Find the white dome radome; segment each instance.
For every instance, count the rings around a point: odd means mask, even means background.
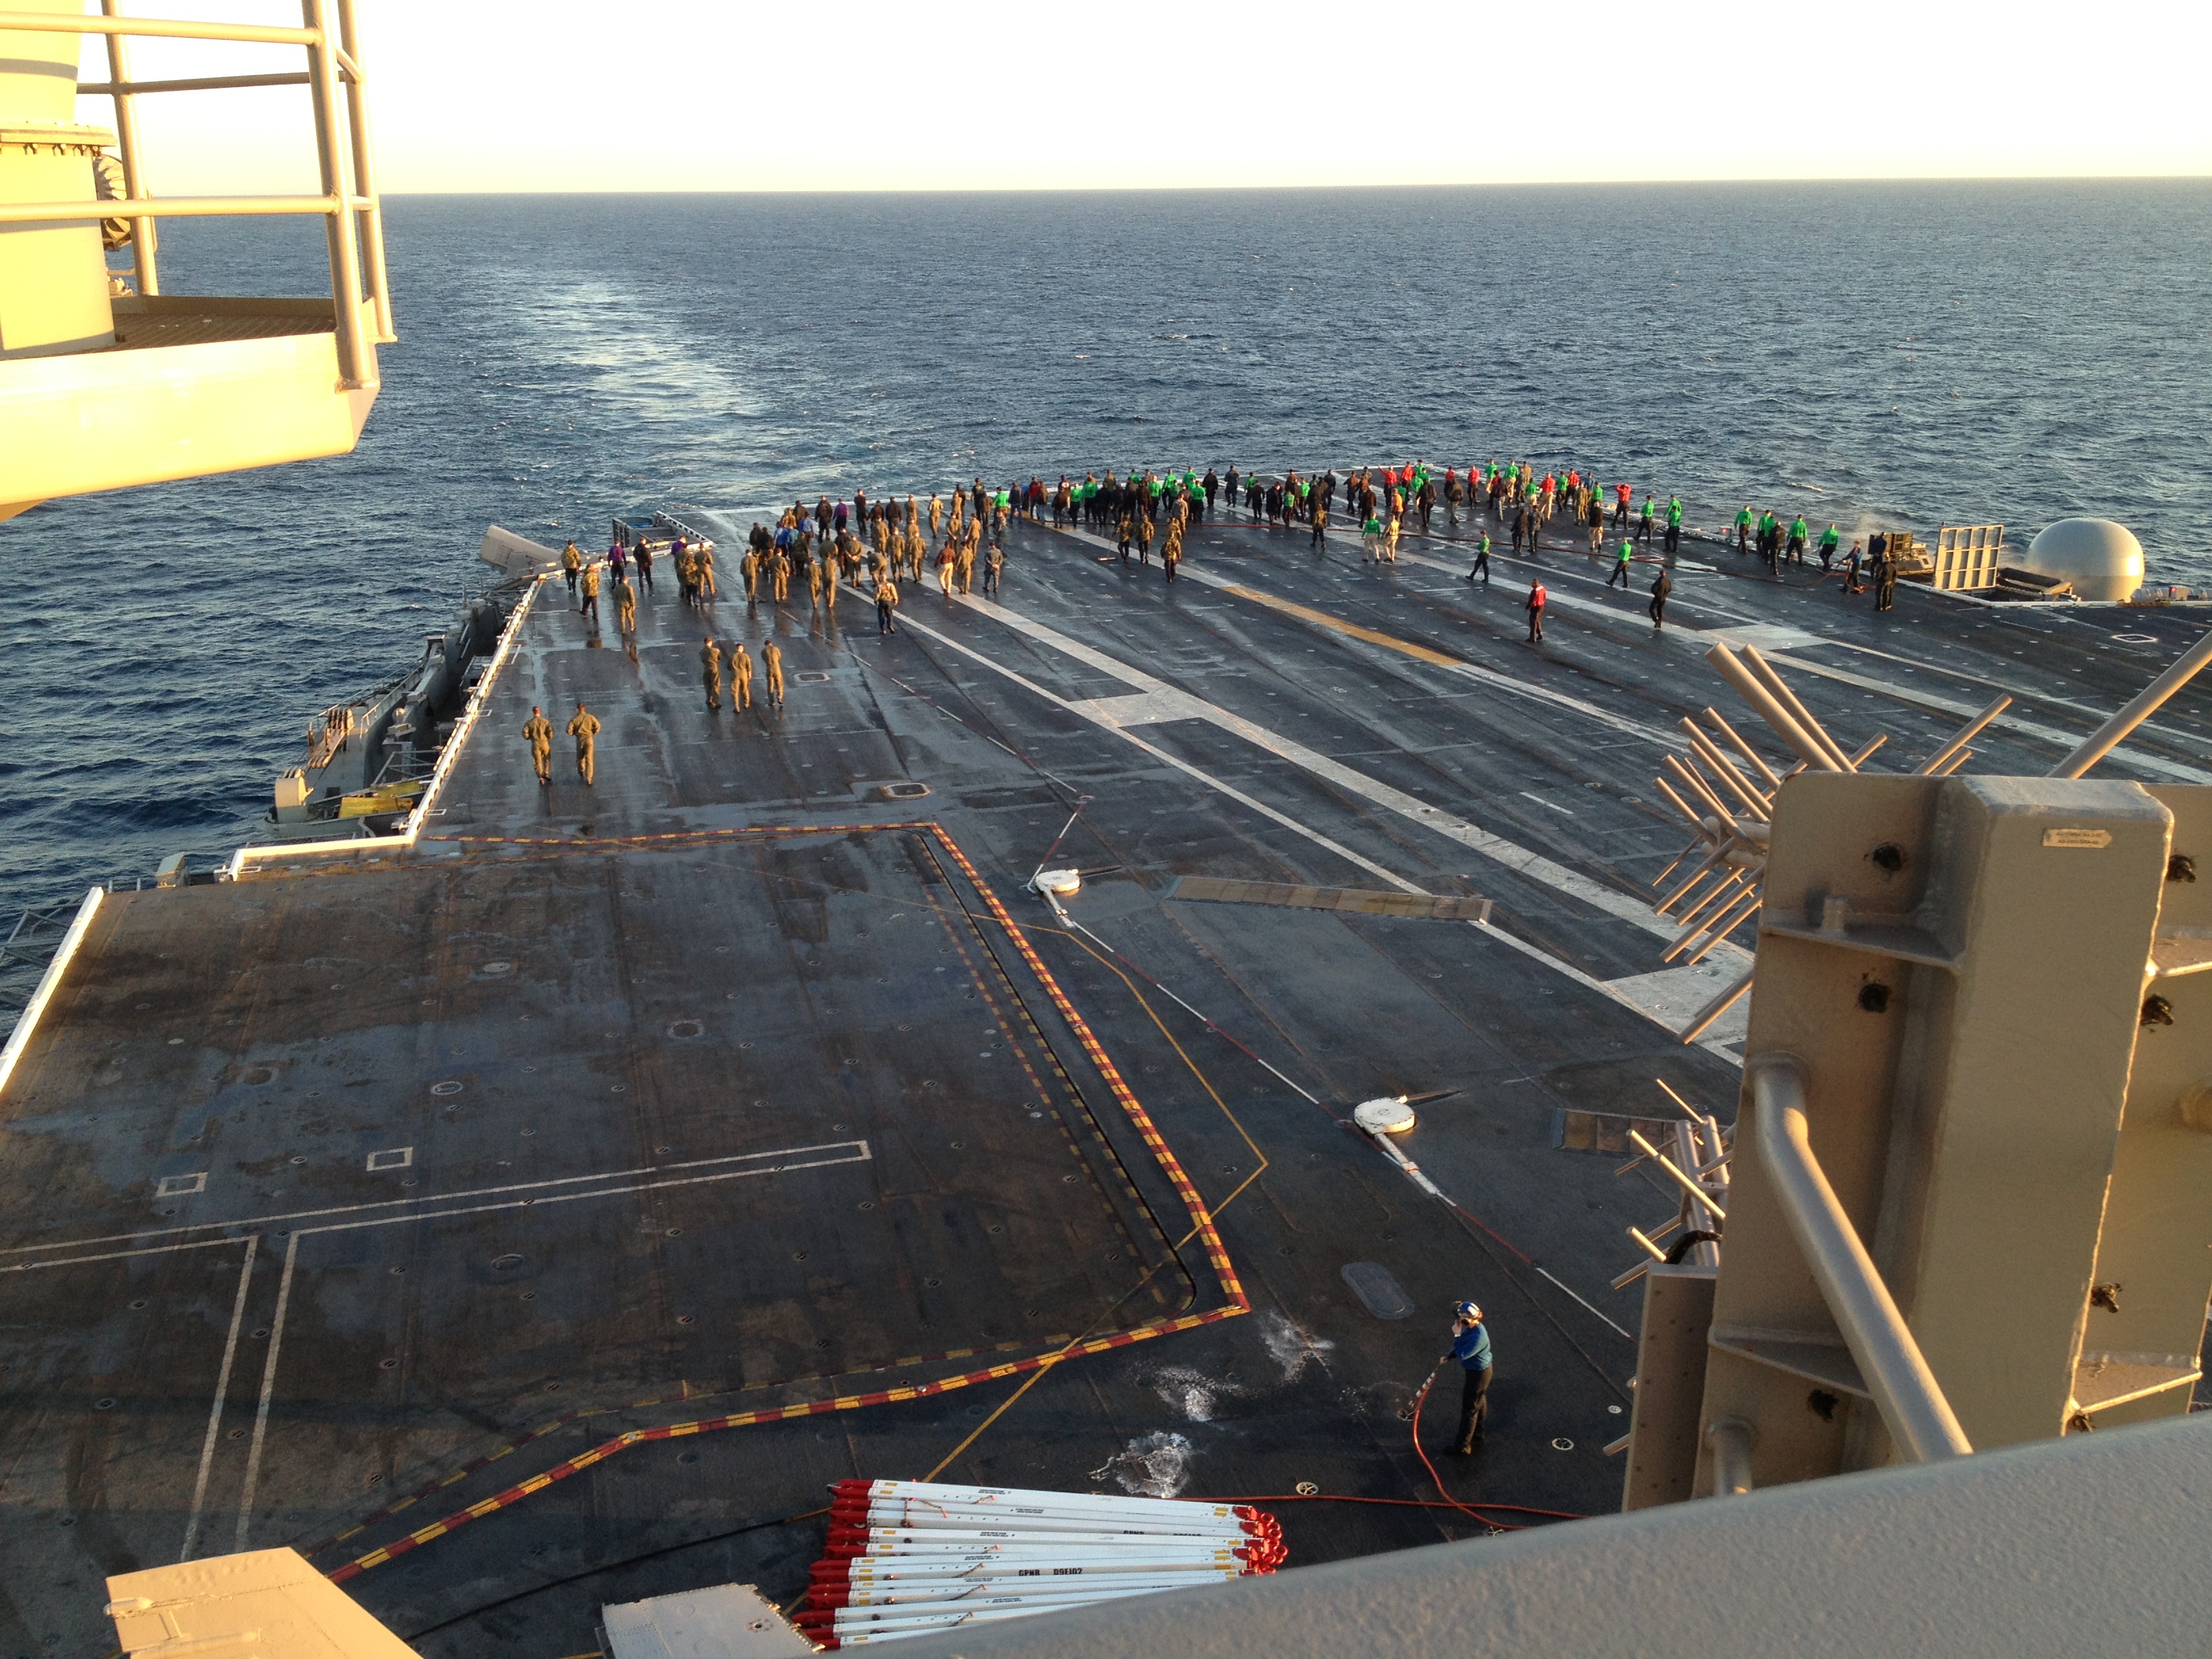
[[[2086,599],[2118,601],[2129,599],[2143,583],[2144,555],[2136,534],[2118,523],[2101,519],[2070,518],[2053,523],[2035,537],[2026,555],[2025,566],[2030,572],[2069,581],[2076,595]]]

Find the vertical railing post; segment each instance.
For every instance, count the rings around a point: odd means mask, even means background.
[[[380,196],[376,181],[364,70],[354,0],[337,0],[341,46],[354,67],[346,84],[356,194],[363,204],[357,210],[366,288],[374,303],[380,341],[388,343],[396,339],[386,269]]]
[[[349,204],[349,178],[343,159],[337,70],[330,26],[328,0],[301,0],[303,22],[317,37],[307,48],[323,194],[334,204],[325,216],[336,324],[342,376],[349,386],[365,386],[377,383],[374,349],[362,325],[362,292],[355,216]]]
[[[147,194],[142,169],[134,94],[120,90],[112,95],[126,196],[141,198]],[[142,296],[159,295],[155,222],[150,217],[130,220],[137,290]],[[112,33],[105,37],[111,82],[119,88],[128,85],[130,77],[127,41],[123,35]],[[120,0],[102,0],[102,12],[108,17],[120,16]]]

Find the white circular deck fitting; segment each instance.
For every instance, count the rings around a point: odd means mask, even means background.
[[[1377,1097],[1361,1103],[1354,1108],[1352,1115],[1355,1124],[1364,1132],[1370,1133],[1403,1133],[1416,1126],[1416,1115],[1405,1103],[1394,1097]]]
[[[2075,518],[2057,520],[2036,536],[2027,550],[2024,564],[2030,572],[2069,581],[2077,595],[2085,599],[2114,601],[2129,599],[2143,583],[2144,559],[2142,545],[2132,532],[2115,522],[2103,519]]]
[[[1081,874],[1074,869],[1056,869],[1039,872],[1033,878],[1031,884],[1036,890],[1062,896],[1073,895],[1080,890]]]

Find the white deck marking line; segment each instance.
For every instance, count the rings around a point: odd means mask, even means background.
[[[839,1141],[751,1154],[739,1154],[470,1189],[441,1194],[191,1224],[185,1226],[0,1249],[0,1255],[70,1249],[90,1244],[126,1242],[215,1229],[265,1227],[276,1222],[307,1219],[402,1206],[447,1203],[460,1200],[652,1174],[660,1170],[693,1169],[861,1145],[856,1141]],[[17,1270],[0,1266],[0,1271]],[[119,1254],[149,1254],[143,1251]]]
[[[236,1523],[234,1551],[241,1553],[246,1548],[253,1504],[257,1492],[258,1470],[266,1437],[281,1344],[301,1234],[292,1234],[286,1253],[270,1332]]]
[[[1614,891],[1529,850],[1365,775],[1189,693],[1180,693],[1194,714],[1336,786],[1589,906],[1670,941],[1679,930],[1635,897]],[[1006,607],[966,598],[964,606],[1146,692],[1175,692],[1177,689]],[[991,659],[917,623],[917,628],[1002,673],[1010,672]],[[1115,731],[1122,729],[1090,709],[1054,697],[1073,712]],[[1193,775],[1213,781],[1190,767]]]
[[[294,1231],[290,1237],[275,1310],[238,1516],[235,1548],[243,1551],[246,1546],[294,1275],[301,1239],[312,1236],[585,1200],[872,1161],[872,1152],[865,1139],[796,1150],[858,1149],[854,1156],[769,1165],[759,1169],[722,1171],[670,1181],[650,1182],[444,1210],[432,1213],[367,1218]],[[748,1156],[757,1158],[780,1156],[771,1152]]]
[[[135,1249],[107,1252],[88,1255],[60,1257],[52,1260],[0,1266],[0,1272],[21,1273],[100,1261],[128,1259],[138,1256],[172,1253],[186,1249],[214,1248],[238,1242],[234,1239],[218,1237]],[[67,1244],[45,1248],[67,1249]]]
[[[260,1235],[248,1235],[240,1272],[240,1281],[215,1389],[197,1474],[188,1523],[178,1561],[189,1561],[197,1543],[215,1453]]]
[[[21,1056],[28,1046],[46,1008],[77,951],[105,896],[105,889],[97,886],[87,890],[72,922],[0,1051],[0,1091],[3,1091]]]
[[[1662,731],[1614,714],[1580,698],[1458,658],[1439,663],[1423,656],[1433,666],[1511,695],[1556,707],[1670,751],[1680,746],[1680,739]],[[1186,578],[1223,591],[1262,595],[1262,604],[1316,610],[1267,592],[1246,581],[1234,581],[1207,571],[1187,570]],[[1388,634],[1388,628],[1340,621],[1373,633]],[[1450,653],[1424,644],[1423,650],[1449,658]],[[1360,641],[1389,649],[1376,641]],[[1406,644],[1422,645],[1422,641],[1408,640]],[[1358,640],[1357,634],[1340,636]]]
[[[1151,756],[1409,894],[1433,896],[1424,889],[1189,763],[1152,744],[1094,710],[1117,699],[1075,701],[1064,698],[937,629],[908,617],[904,625],[996,672],[1046,702],[1086,718]],[[1671,1033],[1676,1030],[1673,1023],[1622,991],[1542,949],[1489,923],[1472,922],[1467,924]],[[1741,1067],[1741,1060],[1714,1040],[1698,1044],[1731,1065]],[[1723,948],[1740,959],[1749,956],[1731,943]]]
[[[1901,702],[1966,719],[1981,712],[1977,705],[1808,661],[1802,658],[1768,653],[1769,662],[1838,682]],[[2128,766],[2175,782],[2212,783],[2212,772],[2123,747],[2115,750],[2101,763]],[[2008,714],[1998,716],[1994,725],[2069,750],[2079,745],[2082,737]],[[2032,703],[2037,700],[2033,694],[2015,693],[2017,699]]]
[[[1614,714],[1585,700],[1455,657],[1437,647],[1409,638],[1406,643],[1452,659],[1437,663],[1428,657],[1419,658],[1436,667],[1511,695],[1559,708],[1672,752],[1680,747],[1680,738],[1670,733]],[[1221,591],[1243,590],[1259,596],[1261,604],[1312,611],[1319,609],[1271,593],[1249,581],[1233,579],[1185,563],[1182,578]],[[1110,550],[1114,544],[1080,530],[1063,532]],[[1346,625],[1387,634],[1388,628],[1347,622]],[[1091,562],[1085,567],[1102,575],[1109,573]]]
[[[1173,769],[1178,770],[1408,894],[1435,896],[1413,883],[1185,761],[1144,740],[1103,711],[1121,702],[1141,702],[1145,698],[1068,700],[941,632],[907,617],[902,624],[993,670],[1043,702],[1087,719]]]
[[[2011,690],[1997,683],[1921,663],[1790,624],[1757,624],[1748,622],[1716,629],[1675,629],[1673,635],[1699,644],[1738,631],[1746,625],[1784,627],[1809,636],[1804,645],[1787,648],[1791,651],[1826,647],[1854,651],[2009,693],[2021,703],[2063,707],[2100,721],[2106,717],[2096,710],[2069,700]],[[1894,702],[1964,720],[1979,713],[1978,705],[1815,663],[1775,650],[1766,650],[1768,660],[1887,697]],[[2176,782],[2212,783],[2212,772],[2123,748],[2108,757],[2112,763],[2131,767]],[[2008,714],[1999,717],[1994,725],[2068,750],[2078,745],[2081,736]],[[1406,553],[1401,557],[1438,568],[1449,568],[1425,556]],[[1626,617],[1629,611],[1602,606],[1607,614]]]
[[[1575,812],[1528,791],[1516,792],[1522,797],[1546,806],[1551,810],[1566,816],[1577,816]]]

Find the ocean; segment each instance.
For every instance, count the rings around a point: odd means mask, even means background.
[[[400,342],[383,351],[384,391],[356,453],[341,459],[46,505],[0,527],[7,695],[0,702],[0,937],[23,906],[72,897],[95,879],[147,875],[170,852],[224,853],[266,809],[274,773],[295,761],[311,715],[406,666],[486,572],[474,551],[489,522],[550,544],[602,544],[615,514],[662,506],[726,532],[791,500],[1106,469],[1528,459],[1684,495],[1693,522],[1718,523],[1745,501],[1825,525],[2005,522],[2017,542],[2073,514],[2116,518],[2142,536],[2154,580],[2212,586],[2203,465],[2212,397],[2212,180],[1563,187],[988,196],[395,198],[386,210]],[[328,293],[320,228],[314,222],[180,220],[161,227],[167,290],[238,295]]]

